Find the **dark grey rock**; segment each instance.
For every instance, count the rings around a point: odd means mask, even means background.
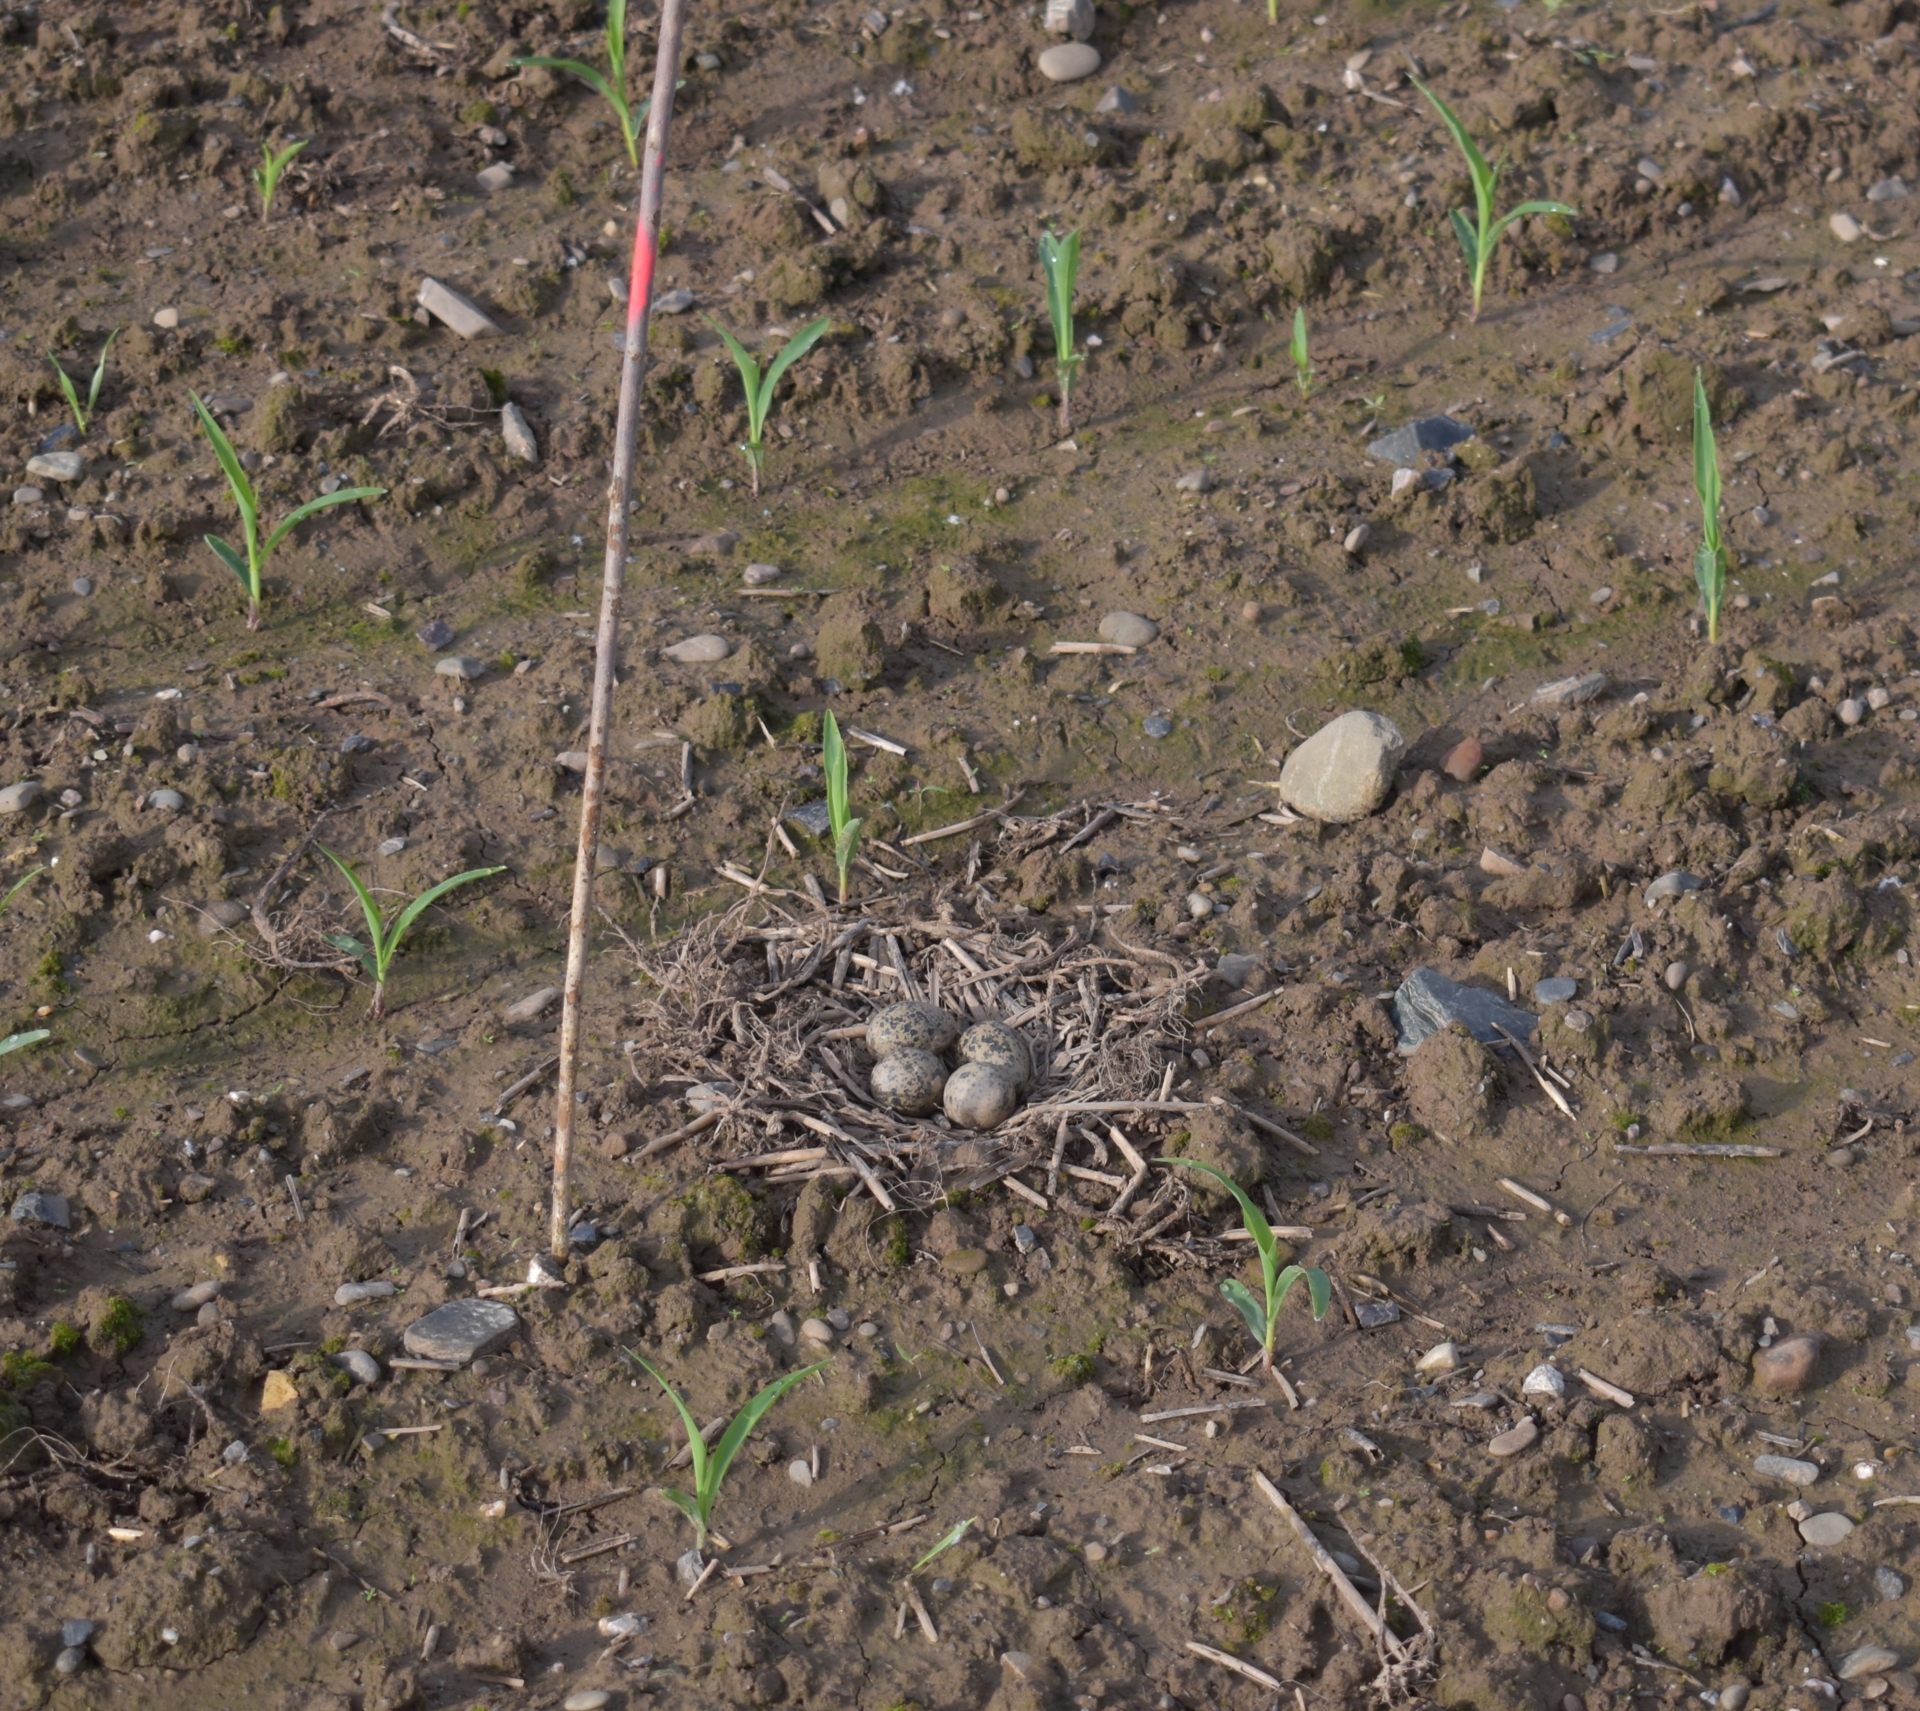
[[[1457,1021],[1464,1025],[1476,1040],[1491,1046],[1503,1045],[1496,1023],[1521,1040],[1533,1034],[1537,1019],[1490,990],[1460,984],[1431,969],[1422,967],[1411,972],[1394,994],[1394,1011],[1399,1030],[1399,1051],[1410,1055],[1423,1041]]]
[[[824,799],[802,804],[790,810],[787,816],[789,820],[815,836],[824,837],[830,831],[831,821],[828,806]]]
[[[34,1224],[67,1230],[72,1228],[69,1204],[64,1196],[41,1190],[29,1190],[21,1195],[13,1205],[11,1216],[14,1222],[20,1224]]]
[[[407,1353],[414,1358],[465,1362],[493,1352],[509,1343],[519,1330],[520,1321],[513,1309],[498,1301],[460,1300],[447,1303],[405,1329],[403,1340]]]
[[[90,596],[94,589],[94,584],[91,578],[84,576],[79,576],[74,578],[71,584],[72,592],[81,597]]]
[[[454,638],[455,633],[452,626],[441,618],[434,618],[418,631],[418,639],[429,652],[437,652],[448,646]]]
[[[1371,443],[1368,448],[1370,456],[1398,467],[1418,468],[1425,454],[1430,452],[1450,454],[1455,447],[1474,437],[1475,431],[1471,426],[1446,416],[1435,416],[1414,421]]]
[[[1571,1001],[1578,994],[1578,983],[1575,979],[1564,977],[1554,977],[1539,981],[1534,990],[1534,999],[1541,1004],[1563,1003]]]
[[[1095,114],[1131,114],[1140,110],[1140,103],[1123,88],[1115,85],[1104,94],[1094,108]]]
[[[1394,1302],[1359,1301],[1354,1304],[1355,1318],[1360,1328],[1364,1330],[1380,1328],[1398,1321],[1401,1316],[1401,1309]]]
[[[88,1619],[76,1618],[63,1621],[61,1632],[62,1645],[66,1647],[83,1647],[88,1644],[96,1630],[96,1624]]]
[[[1146,736],[1156,740],[1163,739],[1171,735],[1174,727],[1171,718],[1155,715],[1143,721],[1143,731]]]
[[[355,733],[343,738],[339,746],[339,752],[343,755],[352,755],[370,752],[375,748],[375,741],[362,734]]]

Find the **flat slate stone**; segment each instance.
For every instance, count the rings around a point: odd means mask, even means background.
[[[802,804],[790,810],[787,819],[817,837],[825,837],[830,830],[831,820],[828,805],[823,799]]]
[[[1539,686],[1534,690],[1531,699],[1535,704],[1572,707],[1583,705],[1599,696],[1609,686],[1610,678],[1605,672],[1593,672],[1553,681]]]
[[[1702,881],[1690,873],[1680,870],[1674,870],[1660,876],[1649,885],[1644,895],[1644,902],[1650,909],[1661,902],[1674,899],[1685,893],[1702,889]]]
[[[1578,981],[1571,978],[1563,977],[1554,977],[1539,981],[1534,990],[1535,1001],[1544,1004],[1570,1002],[1578,994]]]
[[[1408,1056],[1426,1040],[1458,1020],[1476,1039],[1489,1046],[1503,1044],[1495,1023],[1522,1041],[1536,1028],[1536,1018],[1489,989],[1463,985],[1427,967],[1412,970],[1394,994],[1394,1011],[1399,1030],[1399,1051]]]
[[[82,454],[70,451],[43,452],[31,458],[25,467],[28,477],[62,483],[78,480],[84,472],[85,462]]]
[[[1370,456],[1398,467],[1418,467],[1427,452],[1450,453],[1454,448],[1475,436],[1475,429],[1446,415],[1415,420],[1371,443],[1368,448]]]
[[[402,1337],[407,1354],[415,1358],[465,1362],[495,1351],[511,1341],[519,1329],[520,1319],[513,1309],[498,1301],[458,1300],[443,1305],[408,1327]]]
[[[70,1207],[65,1197],[41,1190],[30,1190],[20,1196],[14,1204],[11,1214],[13,1222],[21,1224],[35,1224],[62,1229],[71,1229]]]

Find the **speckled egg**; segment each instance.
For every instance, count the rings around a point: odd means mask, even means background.
[[[980,1130],[995,1128],[1013,1114],[1019,1104],[1019,1090],[1012,1076],[998,1064],[966,1061],[947,1078],[942,1106],[949,1119],[960,1126]]]
[[[948,1079],[948,1073],[942,1061],[931,1053],[911,1047],[902,1047],[882,1058],[874,1067],[869,1081],[873,1095],[883,1105],[901,1113],[915,1116],[929,1114],[939,1107]]]
[[[963,1062],[993,1065],[1005,1070],[1012,1079],[1017,1090],[1024,1090],[1030,1082],[1032,1071],[1029,1049],[1022,1035],[1000,1022],[989,1020],[974,1024],[960,1038],[958,1052]]]
[[[876,1058],[883,1059],[904,1048],[937,1054],[951,1046],[959,1032],[959,1023],[939,1007],[917,1002],[905,1002],[888,1007],[871,1018],[867,1026],[867,1046]]]

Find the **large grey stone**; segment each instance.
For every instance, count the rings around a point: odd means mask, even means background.
[[[1098,50],[1083,42],[1068,42],[1049,48],[1039,55],[1037,65],[1043,76],[1054,82],[1077,81],[1086,78],[1099,69],[1102,59]]]
[[[1281,797],[1297,812],[1322,822],[1345,823],[1363,818],[1378,810],[1391,792],[1407,743],[1392,721],[1373,711],[1356,710],[1337,717],[1294,750],[1283,767],[1280,784]]]
[[[1844,1542],[1854,1530],[1854,1523],[1847,1515],[1837,1512],[1824,1512],[1810,1516],[1799,1524],[1799,1532],[1806,1543],[1817,1548],[1832,1548]]]
[[[483,675],[486,669],[485,662],[471,656],[451,655],[438,660],[435,666],[435,674],[467,680],[477,679]]]
[[[1048,34],[1070,37],[1074,41],[1083,43],[1089,40],[1095,29],[1095,12],[1093,0],[1047,0],[1043,26]]]
[[[349,1349],[337,1352],[331,1356],[331,1363],[337,1368],[346,1372],[358,1383],[369,1386],[379,1383],[381,1376],[381,1370],[375,1357],[369,1352],[358,1349]]]
[[[1900,1668],[1899,1654],[1884,1646],[1865,1644],[1851,1650],[1842,1661],[1836,1673],[1842,1681],[1854,1681],[1864,1677],[1882,1674]]]
[[[422,280],[418,296],[419,304],[462,337],[469,340],[503,333],[503,329],[471,300],[431,277]]]
[[[1817,1482],[1820,1476],[1818,1464],[1794,1458],[1769,1454],[1757,1457],[1753,1465],[1757,1474],[1798,1486],[1809,1486]]]
[[[1423,1041],[1458,1021],[1481,1043],[1492,1046],[1504,1044],[1498,1027],[1524,1041],[1536,1028],[1536,1018],[1491,990],[1461,984],[1429,968],[1421,967],[1411,972],[1394,994],[1394,1011],[1399,1030],[1399,1051],[1410,1055]]]
[[[84,472],[85,462],[82,454],[70,451],[56,451],[39,454],[31,458],[26,465],[26,472],[29,477],[62,483],[78,480]]]
[[[702,664],[717,663],[727,658],[733,648],[727,638],[712,634],[703,634],[687,638],[662,650],[664,656],[681,664]]]
[[[0,790],[0,814],[15,814],[25,811],[41,798],[44,793],[43,785],[34,780],[26,780]]]
[[[1105,642],[1137,648],[1146,646],[1156,639],[1159,633],[1157,625],[1142,616],[1130,612],[1116,611],[1105,614],[1098,626],[1098,634]]]
[[[14,1223],[48,1226],[65,1230],[72,1228],[69,1204],[65,1197],[42,1190],[29,1190],[21,1195],[14,1204],[11,1214]]]
[[[402,1339],[407,1353],[414,1358],[465,1362],[488,1354],[510,1342],[521,1324],[514,1310],[499,1301],[457,1300],[438,1308],[407,1328]]]
[[[1424,454],[1434,452],[1450,454],[1456,446],[1474,437],[1475,431],[1471,426],[1446,416],[1435,416],[1414,421],[1371,443],[1367,448],[1370,456],[1398,467],[1419,468]]]

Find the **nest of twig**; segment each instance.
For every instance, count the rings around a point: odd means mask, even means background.
[[[632,947],[648,986],[638,1034],[628,1047],[632,1075],[649,1089],[682,1088],[695,1120],[644,1148],[642,1157],[701,1132],[733,1168],[765,1168],[769,1182],[826,1175],[860,1179],[884,1206],[927,1206],[955,1189],[978,1189],[1002,1178],[1037,1202],[1057,1193],[1061,1175],[1111,1191],[1102,1210],[1117,1219],[1146,1183],[1147,1165],[1111,1119],[1206,1109],[1170,1095],[1188,1033],[1186,1011],[1206,975],[1204,965],[1130,944],[1091,922],[1058,939],[960,922],[947,907],[928,920],[900,901],[876,901],[857,918],[827,913],[800,919],[759,894],[694,925],[662,955]],[[993,1018],[1017,1030],[1027,1043],[1034,1071],[1022,1108],[995,1130],[981,1133],[888,1110],[870,1093],[864,1035],[869,1016],[904,999],[938,1004],[966,1023]],[[1067,1149],[1077,1136],[1092,1150],[1092,1164],[1069,1163]],[[1037,1165],[1047,1171],[1044,1189],[1015,1175]],[[1109,1172],[1109,1137],[1126,1158],[1123,1168]]]

